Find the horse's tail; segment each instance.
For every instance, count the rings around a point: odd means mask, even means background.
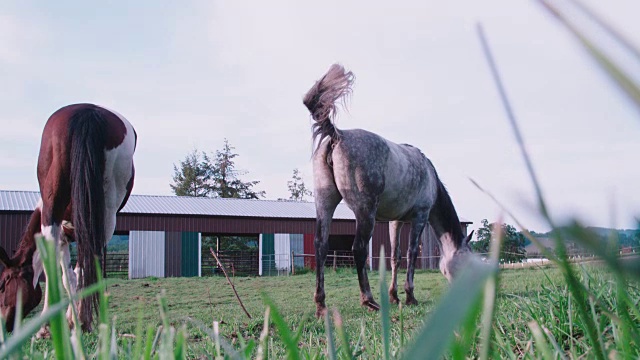
[[[316,82],[304,97],[303,102],[310,112],[315,122],[312,126],[312,135],[313,141],[319,145],[324,138],[328,137],[334,141],[340,138],[340,133],[333,123],[333,119],[337,111],[337,104],[340,99],[344,103],[345,97],[351,93],[351,87],[355,78],[351,71],[346,72],[343,66],[337,64],[333,64],[322,78]]]
[[[70,171],[73,214],[72,219],[75,230],[75,236],[77,247],[77,257],[78,265],[81,270],[78,279],[78,288],[84,288],[97,282],[97,273],[95,264],[96,258],[101,259],[103,247],[106,242],[105,235],[105,193],[104,189],[105,145],[105,136],[106,122],[99,110],[93,107],[89,107],[77,111],[70,119],[70,131],[71,147],[70,151],[71,163]],[[95,294],[82,300],[80,311],[85,315],[80,318],[89,319],[89,323],[83,326],[90,326],[93,313],[98,311],[98,296]]]

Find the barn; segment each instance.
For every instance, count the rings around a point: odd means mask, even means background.
[[[289,272],[297,267],[315,267],[313,240],[315,228],[315,206],[313,202],[182,197],[172,196],[132,195],[127,204],[117,216],[115,237],[128,241],[126,273],[129,278],[160,277],[203,276],[203,270],[215,268],[212,258],[203,242],[205,238],[236,237],[255,239],[255,250],[239,254],[229,255],[224,262],[234,270],[247,265],[249,275],[272,275]],[[17,247],[17,243],[39,198],[39,193],[32,191],[0,191],[0,243],[10,255]],[[353,213],[346,205],[341,203],[336,210],[332,224],[327,266],[350,263],[350,252],[355,232],[355,221]],[[422,234],[418,268],[438,268],[438,249],[433,231],[429,229]],[[370,246],[369,267],[378,268],[380,246],[384,244],[387,257],[390,252],[388,223],[377,222]],[[409,226],[404,226],[401,235],[401,250],[404,256],[407,250]],[[461,219],[461,226],[465,235],[471,222]],[[225,254],[225,249],[217,248],[218,254]],[[407,266],[403,257],[402,266]]]

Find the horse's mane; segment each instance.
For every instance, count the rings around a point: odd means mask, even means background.
[[[433,223],[431,225],[435,227],[440,227],[443,232],[449,232],[452,236],[452,238],[456,246],[460,245],[464,237],[458,216],[450,196],[445,186],[436,173],[437,189],[437,199],[431,211],[430,218],[431,219],[437,220],[437,224]]]

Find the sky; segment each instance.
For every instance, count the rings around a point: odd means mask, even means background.
[[[312,185],[310,116],[301,101],[305,93],[332,63],[341,63],[356,76],[352,98],[336,121],[338,129],[364,128],[396,142],[416,145],[435,165],[452,198],[459,215],[479,227],[482,219],[515,223],[470,182],[471,178],[493,194],[529,229],[545,232],[549,227],[536,210],[535,193],[481,49],[475,26],[482,22],[552,215],[560,223],[575,216],[588,225],[634,228],[640,215],[639,166],[640,113],[563,27],[534,0],[357,2],[331,1],[308,2],[292,1],[171,1],[141,0],[103,3],[20,1],[1,4],[0,24],[0,190],[37,190],[36,167],[41,131],[50,114],[69,103],[92,102],[113,109],[126,116],[138,132],[134,194],[169,195],[174,166],[195,148],[209,152],[220,149],[225,138],[236,148],[238,167],[248,171],[243,180],[260,180],[257,190],[265,190],[268,199],[288,197],[287,186],[294,168],[299,168],[307,185]],[[589,5],[640,46],[640,3],[632,0],[588,1]],[[609,50],[618,51],[605,39],[599,39]],[[630,68],[637,80],[640,69]]]

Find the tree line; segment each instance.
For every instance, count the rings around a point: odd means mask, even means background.
[[[219,198],[261,199],[266,197],[266,191],[257,189],[260,180],[245,180],[244,177],[250,173],[246,170],[238,169],[235,162],[239,155],[225,137],[222,148],[211,153],[195,149],[189,153],[177,164],[173,164],[174,172],[170,186],[175,195],[182,196]],[[292,179],[286,183],[290,194],[289,200],[300,201],[305,200],[313,194],[306,185],[298,169],[293,169]]]
[[[235,162],[239,155],[225,137],[222,148],[211,153],[195,149],[186,155],[184,159],[174,166],[173,180],[170,186],[176,196],[185,196],[219,198],[261,199],[266,197],[266,191],[257,189],[260,180],[244,180],[249,173],[247,170],[238,169]],[[477,231],[477,240],[470,243],[473,251],[479,253],[488,253],[493,233],[500,228],[503,238],[503,244],[500,256],[501,262],[522,262],[526,257],[525,247],[529,244],[529,240],[513,226],[505,223],[491,223],[486,219],[482,219],[482,225]],[[293,169],[292,178],[286,183],[290,198],[285,200],[302,201],[314,196],[305,183],[298,169]],[[618,243],[620,247],[640,247],[640,230],[633,233],[618,232]],[[544,237],[550,234],[531,233],[537,237]],[[608,237],[602,234],[603,242]]]
[[[484,254],[489,252],[490,245],[496,230],[500,229],[503,241],[500,257],[500,262],[521,262],[527,258],[525,247],[531,243],[522,232],[517,231],[515,227],[505,223],[500,224],[496,223],[489,223],[487,219],[482,219],[482,227],[477,230],[477,240],[470,243],[471,248],[474,252]],[[596,238],[600,240],[603,244],[608,244],[612,246],[617,250],[624,252],[634,250],[640,247],[640,229],[634,230],[623,230],[591,227],[593,228],[588,228]],[[574,254],[588,254],[589,252],[579,246],[569,238],[566,244],[569,255]],[[542,233],[531,231],[531,235],[539,240],[548,239],[553,237],[552,232]],[[554,252],[553,246],[545,248],[550,252]],[[534,256],[540,256],[535,249]],[[557,231],[564,231],[561,226]]]

